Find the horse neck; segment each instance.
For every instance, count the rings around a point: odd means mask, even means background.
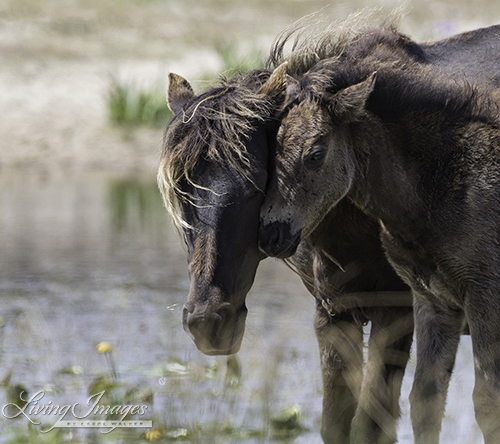
[[[414,221],[422,220],[422,213],[425,209],[425,204],[419,195],[420,182],[423,170],[429,166],[425,161],[438,147],[432,145],[432,138],[428,136],[434,131],[424,125],[413,126],[411,137],[408,137],[408,123],[403,119],[389,124],[371,116],[366,123],[366,127],[357,128],[353,137],[353,146],[357,160],[356,174],[348,197],[354,204],[373,217],[380,220],[388,227],[394,222],[400,226],[401,214]]]

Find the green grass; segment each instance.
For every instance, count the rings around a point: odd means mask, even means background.
[[[231,77],[235,74],[250,71],[254,69],[261,69],[264,67],[265,57],[262,51],[254,48],[244,55],[236,43],[235,41],[218,40],[215,45],[215,49],[223,64],[223,71],[226,77]]]
[[[126,82],[121,81],[116,78],[111,78],[108,94],[108,102],[109,118],[112,123],[120,126],[129,127],[144,126],[163,127],[172,115],[166,101],[165,91],[157,84],[151,87],[140,86],[137,82],[130,81]]]
[[[107,99],[110,122],[121,127],[132,128],[142,126],[163,127],[173,115],[167,105],[165,88],[162,81],[157,81],[150,87],[142,86],[136,81],[131,80],[125,81],[112,76],[109,86]],[[236,74],[264,67],[265,56],[261,50],[253,49],[244,55],[235,41],[218,40],[215,45],[215,50],[222,63],[222,74],[229,79]],[[213,83],[218,76],[210,72],[201,77],[209,83]]]

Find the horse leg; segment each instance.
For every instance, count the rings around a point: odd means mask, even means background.
[[[362,327],[356,324],[355,320],[349,312],[345,312],[332,317],[327,312],[319,301],[316,305],[315,320],[315,329],[320,352],[323,386],[323,409],[321,435],[325,444],[348,444],[352,419],[356,410],[358,396],[363,374],[363,342]]]
[[[368,347],[368,359],[357,411],[352,427],[351,438],[351,443],[376,444],[394,444],[397,440],[397,421],[400,415],[399,400],[404,373],[410,354],[410,350],[413,340],[413,319],[412,308],[376,308],[369,313],[372,325]]]
[[[484,437],[485,444],[496,444],[500,442],[500,321],[500,307],[495,308],[491,302],[496,300],[494,295],[487,298],[483,296],[479,297],[467,298],[465,304],[466,318],[469,324],[473,347],[475,368],[475,385],[473,395],[476,419]]]
[[[411,417],[415,440],[415,444],[438,444],[448,387],[455,360],[456,354],[464,319],[463,310],[453,310],[433,298],[414,293],[414,313],[417,348],[417,361],[414,382],[410,396],[411,412]]]

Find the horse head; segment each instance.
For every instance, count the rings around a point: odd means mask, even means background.
[[[259,239],[260,247],[268,256],[286,258],[294,254],[301,240],[308,237],[318,226],[326,215],[351,189],[357,165],[357,161],[350,148],[351,142],[351,125],[359,121],[364,116],[364,105],[372,91],[376,76],[375,74],[367,79],[332,94],[325,90],[318,98],[318,87],[311,91],[305,90],[299,93],[296,101],[282,121],[278,133],[275,154],[275,166],[261,211],[261,222]],[[291,86],[296,91],[297,85]]]
[[[246,296],[252,285],[259,262],[265,257],[258,248],[259,211],[264,199],[264,193],[267,183],[267,167],[269,146],[274,143],[276,126],[271,118],[280,89],[276,85],[284,84],[285,66],[271,74],[267,71],[255,71],[241,76],[199,96],[195,96],[189,83],[179,76],[171,73],[168,95],[169,105],[175,114],[165,133],[163,155],[158,177],[166,205],[183,234],[187,248],[190,284],[188,299],[183,309],[183,327],[201,352],[207,354],[234,354],[239,350],[244,333],[247,310],[245,303]]]

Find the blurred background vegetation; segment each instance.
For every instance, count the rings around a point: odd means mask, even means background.
[[[109,116],[112,123],[125,127],[135,127],[141,125],[145,125],[157,127],[164,127],[166,122],[171,118],[172,114],[165,100],[165,86],[164,79],[158,78],[156,82],[150,85],[141,85],[131,80],[121,80],[113,76],[110,81],[108,97]],[[266,57],[264,52],[254,48],[243,55],[235,41],[220,39],[214,43],[215,52],[221,63],[221,74],[228,78],[236,74],[264,67]],[[203,77],[207,84],[214,83],[214,73],[207,72]]]
[[[54,170],[109,169],[126,171],[155,169],[163,127],[170,114],[164,102],[167,72],[173,71],[189,79],[199,93],[220,74],[261,65],[275,35],[288,25],[303,16],[319,10],[332,20],[341,19],[363,7],[381,8],[380,17],[402,4],[397,0],[334,2],[327,0],[258,0],[253,2],[235,0],[0,0],[0,52],[2,63],[0,69],[0,111],[3,117],[0,122],[0,162],[3,167],[32,167]],[[489,0],[470,2],[464,0],[444,1],[425,0],[417,2],[406,1],[408,13],[401,26],[402,31],[419,40],[436,39],[462,31],[496,23],[500,14],[500,3]],[[130,127],[129,131],[118,131],[123,126]]]

